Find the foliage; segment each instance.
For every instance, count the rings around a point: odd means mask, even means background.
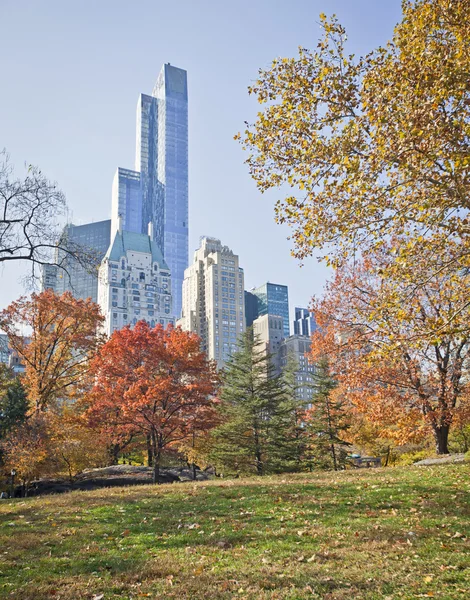
[[[421,598],[466,599],[470,583],[468,564],[468,514],[470,481],[468,465],[446,465],[424,468],[366,469],[244,479],[184,483],[176,485],[112,488],[0,502],[0,542],[3,554],[1,598],[20,598],[24,600],[48,600],[59,595],[65,600],[84,598],[158,598],[188,600],[241,598],[253,600],[350,599],[372,600]]]
[[[222,423],[214,430],[211,457],[216,466],[229,473],[254,473],[262,475],[275,469],[272,450],[286,433],[286,428],[290,424],[282,420],[288,407],[284,405],[284,388],[281,377],[276,374],[271,355],[263,350],[259,342],[259,336],[254,335],[252,326],[240,335],[237,348],[228,361],[222,375],[219,412]]]
[[[66,473],[71,481],[86,468],[93,468],[106,466],[109,462],[109,455],[106,440],[100,436],[99,432],[90,428],[77,406],[64,404],[60,408],[49,415],[48,422],[48,442],[50,458],[54,462],[57,472]]]
[[[8,432],[6,436],[1,443],[1,449],[3,454],[5,467],[8,472],[12,469],[16,470],[18,479],[23,482],[26,492],[30,481],[55,472],[55,466],[51,458],[46,419],[44,415],[38,413]]]
[[[465,0],[403,0],[403,20],[395,29],[392,42],[362,58],[346,54],[346,31],[336,19],[320,15],[324,35],[314,51],[300,47],[298,58],[275,59],[268,70],[260,70],[258,80],[249,90],[263,106],[255,123],[246,128],[243,144],[250,152],[247,162],[252,175],[261,190],[287,185],[299,191],[276,204],[277,221],[288,223],[294,230],[295,254],[301,258],[310,255],[315,248],[337,247],[329,262],[337,263],[369,247],[380,248],[386,238],[399,236],[407,239],[397,255],[409,268],[420,255],[420,243],[427,238],[438,256],[447,240],[461,245],[458,261],[452,261],[452,273],[468,262],[469,226],[467,216],[470,187],[470,91],[468,85],[470,66],[470,4]]]
[[[31,412],[43,411],[53,406],[60,400],[80,395],[83,391],[91,359],[98,346],[97,330],[103,319],[98,306],[89,299],[85,300],[76,299],[68,292],[58,296],[49,289],[39,294],[34,294],[29,298],[23,297],[12,303],[0,313],[0,326],[7,333],[11,348],[17,352],[25,366],[24,385],[27,391]],[[24,327],[32,330],[30,337],[23,336]]]
[[[29,406],[25,390],[18,376],[9,381],[9,385],[5,387],[3,392],[0,391],[0,438],[3,438],[11,430],[25,421]]]
[[[423,271],[428,278],[426,285],[414,290],[412,296],[406,282],[396,279],[391,281],[384,273],[393,256],[394,244],[379,252],[368,254],[367,258],[342,267],[328,286],[324,299],[315,303],[315,315],[320,328],[313,336],[313,359],[322,353],[328,356],[337,376],[340,393],[360,412],[366,414],[369,420],[381,426],[380,436],[393,439],[399,444],[411,441],[422,441],[430,432],[434,435],[437,453],[448,453],[448,435],[453,419],[462,419],[467,423],[469,414],[468,389],[466,374],[470,348],[466,325],[470,311],[459,303],[445,273],[437,275]],[[441,325],[454,313],[459,313],[454,316],[455,331],[444,332]],[[427,331],[425,338],[421,334],[423,330]]]
[[[348,410],[344,399],[337,389],[337,383],[330,374],[327,358],[322,357],[316,363],[313,376],[314,386],[311,402],[311,406],[306,415],[306,428],[308,432],[310,451],[313,464],[322,468],[333,468],[335,471],[345,466],[350,443],[345,440],[345,432],[349,429]]]
[[[137,434],[149,440],[149,450],[153,461],[155,482],[157,482],[162,451],[169,446],[177,446],[187,441],[194,431],[202,431],[212,426],[215,401],[213,396],[217,388],[217,377],[214,365],[208,361],[199,347],[199,338],[194,334],[170,326],[165,330],[159,325],[152,330],[145,321],[139,321],[132,331],[129,327],[114,332],[110,339],[103,345],[93,363],[95,383],[89,397],[88,415],[92,422],[110,438],[120,443],[122,439]]]

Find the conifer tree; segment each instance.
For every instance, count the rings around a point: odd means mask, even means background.
[[[297,376],[298,364],[294,356],[288,355],[286,364],[282,370],[279,383],[283,393],[269,424],[270,440],[270,470],[275,472],[298,471],[305,470],[306,466],[305,459],[305,454],[307,443],[307,432],[305,426],[305,418],[306,406],[304,401],[298,397],[298,387]]]
[[[262,475],[270,470],[271,453],[273,441],[272,417],[277,414],[284,398],[284,390],[280,376],[276,374],[271,355],[261,350],[258,337],[254,335],[253,330],[250,326],[240,337],[237,349],[230,358],[222,375],[221,405],[219,409],[222,422],[213,432],[213,445],[210,456],[215,465],[223,468],[232,473],[253,473]]]
[[[26,392],[19,378],[14,376],[4,388],[3,394],[0,390],[0,438],[4,437],[7,432],[25,421],[29,406]]]
[[[334,391],[337,386],[336,382],[330,374],[327,358],[321,358],[318,362],[313,376],[314,386],[311,403],[311,407],[307,412],[306,424],[309,434],[313,463],[324,468],[332,468],[336,471],[344,466],[347,454],[347,447],[351,444],[343,439],[343,434],[349,427],[345,403],[341,398],[335,396]]]

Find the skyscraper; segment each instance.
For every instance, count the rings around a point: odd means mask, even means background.
[[[42,289],[53,289],[56,293],[61,294],[66,291],[70,291],[74,297],[84,299],[90,298],[97,303],[98,287],[98,268],[110,244],[110,238],[111,220],[106,220],[82,225],[76,225],[70,224],[65,227],[61,237],[61,246],[82,254],[84,258],[83,264],[76,259],[70,256],[62,249],[56,248],[56,263],[63,266],[63,268],[52,265],[46,265],[42,272]]]
[[[223,246],[220,240],[203,236],[199,249],[195,253],[193,262],[185,271],[183,287],[183,301],[182,316],[178,323],[184,330],[196,332],[202,340],[202,348],[207,354],[208,358],[216,360],[219,368],[223,367],[230,354],[235,350],[238,337],[245,329],[244,304],[244,276],[243,269],[239,267],[239,258],[228,246]]]
[[[284,338],[288,338],[290,332],[289,327],[289,314],[288,291],[287,286],[268,282],[257,288],[251,290],[251,293],[257,297],[257,316],[268,314],[270,315],[282,317],[283,321]]]
[[[154,238],[161,250],[172,274],[173,312],[179,317],[181,312],[184,271],[188,265],[188,102],[187,75],[185,70],[166,64],[161,69],[151,96],[140,94],[137,107],[136,149],[135,171],[119,169],[116,176],[118,181],[113,192],[112,231],[117,231],[118,216],[122,218],[123,231],[130,225],[130,231],[146,233],[149,222],[153,224]],[[140,174],[140,192],[129,183],[130,179],[136,180]],[[134,228],[140,216],[140,230]]]
[[[294,335],[298,335],[311,336],[317,327],[315,319],[312,312],[310,312],[308,308],[295,307],[295,318],[293,323],[294,327]]]

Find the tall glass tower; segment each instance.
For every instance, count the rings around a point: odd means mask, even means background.
[[[177,317],[181,315],[182,301],[182,288],[184,277],[184,272],[188,265],[188,101],[187,72],[166,63],[160,72],[152,94],[157,99],[158,111],[158,158],[157,173],[158,181],[163,185],[163,189],[157,189],[156,197],[163,193],[163,202],[157,200],[157,205],[164,208],[159,210],[155,224],[155,239],[162,249],[166,261],[171,271],[173,306]]]
[[[173,308],[176,318],[181,315],[184,272],[188,265],[188,103],[187,74],[185,70],[166,64],[161,69],[151,96],[140,94],[137,107],[136,149],[135,171],[119,169],[113,197],[112,231],[118,231],[118,217],[121,217],[124,231],[131,227],[130,231],[147,233],[149,222],[153,223],[154,238],[161,250],[171,273]],[[140,231],[135,229],[135,218],[141,219]],[[139,194],[135,194],[135,185],[140,187]],[[137,174],[141,175],[137,185]]]

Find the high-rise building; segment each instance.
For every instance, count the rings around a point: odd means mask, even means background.
[[[185,70],[165,64],[160,72],[152,94],[158,100],[158,180],[163,186],[164,193],[163,210],[155,221],[156,235],[160,236],[163,229],[163,238],[155,238],[162,248],[165,259],[172,273],[172,288],[175,314],[180,317],[182,305],[182,287],[185,269],[188,265],[188,99],[187,74]],[[162,219],[163,227],[159,226]]]
[[[60,248],[56,248],[56,263],[62,267],[48,265],[43,268],[42,275],[42,289],[53,289],[58,295],[68,290],[75,297],[79,299],[90,298],[97,303],[98,291],[98,268],[110,244],[110,238],[111,220],[106,220],[82,225],[76,225],[70,224],[65,227],[61,237]],[[83,255],[83,261],[79,261],[66,253],[65,248],[68,248],[75,253]]]
[[[276,371],[278,371],[279,363],[279,352],[281,344],[284,338],[283,321],[282,317],[265,314],[267,315],[262,315],[253,321],[253,333],[258,339],[258,345],[261,352],[269,353],[271,356],[272,364],[276,367]]]
[[[282,317],[283,323],[284,337],[287,338],[290,332],[289,327],[289,313],[288,290],[287,286],[268,282],[257,288],[251,290],[251,293],[257,297],[257,313],[256,317],[267,314]]]
[[[279,350],[279,364],[282,369],[287,365],[289,357],[293,359],[297,363],[298,367],[296,371],[297,397],[302,400],[308,405],[311,401],[314,384],[313,376],[315,372],[315,366],[307,359],[307,354],[310,350],[311,344],[311,340],[309,336],[299,335],[294,335],[282,340]]]
[[[239,257],[215,238],[202,237],[199,249],[195,252],[193,263],[184,271],[182,316],[178,323],[185,330],[196,332],[200,336],[202,348],[207,354],[208,358],[216,360],[220,369],[236,347],[238,337],[245,329],[244,302],[244,274],[239,265]]]
[[[248,327],[252,326],[254,321],[258,316],[258,298],[251,292],[245,290],[244,294],[245,306],[245,312],[246,326]]]
[[[185,70],[166,64],[161,69],[151,96],[144,94],[139,95],[137,110],[135,172],[119,168],[113,188],[112,232],[116,231],[119,216],[124,230],[146,233],[149,222],[153,224],[154,238],[161,250],[172,274],[173,313],[180,317],[184,271],[188,265],[188,101],[187,74]],[[140,230],[137,225],[140,217]]]
[[[101,265],[99,275],[98,299],[102,312],[105,317],[104,332],[109,335],[127,325],[133,326],[140,320],[144,320],[152,327],[159,323],[165,327],[170,323],[174,324],[171,303],[171,281],[170,272],[159,248],[153,238],[152,224],[147,234],[124,231],[119,227]]]
[[[294,335],[302,335],[311,336],[317,327],[315,319],[312,312],[308,308],[295,307],[295,318],[293,323],[294,327]]]
[[[139,172],[121,168],[118,168],[113,181],[112,194],[112,215],[120,216],[123,230],[138,233],[142,233],[142,212],[141,189],[141,175]],[[118,228],[118,219],[113,217],[112,222],[111,238],[113,238]]]

